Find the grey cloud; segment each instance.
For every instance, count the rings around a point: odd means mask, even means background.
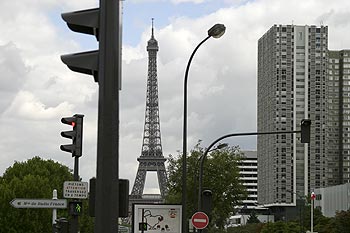
[[[1,76],[0,81],[0,113],[6,110],[5,109],[9,107],[14,98],[16,94],[20,89],[23,85],[26,80],[28,72],[28,68],[26,67],[18,49],[17,49],[13,43],[8,43],[8,44],[0,46],[0,72]]]
[[[225,23],[227,30],[225,35],[218,40],[211,39],[202,46],[194,58],[190,72],[189,93],[188,150],[202,138],[202,146],[208,146],[214,139],[227,133],[256,131],[256,92],[257,40],[274,24],[302,24],[319,24],[320,18],[324,19],[324,24],[329,26],[329,39],[331,45],[344,38],[341,47],[350,49],[349,26],[345,9],[349,9],[349,1],[310,1],[297,4],[293,1],[273,0],[260,0],[225,8],[206,16],[191,19],[187,17],[171,18],[171,23],[163,28],[157,28],[155,35],[160,47],[158,55],[158,74],[160,113],[163,149],[164,155],[177,154],[176,150],[182,150],[183,79],[188,58],[195,47],[206,35],[207,29],[215,22]],[[33,50],[36,54],[28,53],[21,47],[17,53],[22,63],[12,75],[19,79],[19,74],[26,78],[25,86],[20,86],[22,81],[14,80],[17,84],[12,86],[11,80],[0,79],[1,86],[13,92],[30,93],[33,97],[30,101],[22,96],[22,101],[9,101],[13,104],[12,113],[19,113],[25,103],[40,107],[36,112],[48,114],[46,118],[20,118],[17,114],[13,120],[6,117],[0,117],[0,147],[2,151],[0,173],[15,160],[22,160],[32,155],[45,155],[72,167],[72,160],[68,154],[59,151],[59,145],[67,142],[58,135],[64,129],[59,118],[76,113],[84,113],[84,155],[81,159],[81,170],[84,181],[95,174],[97,131],[98,84],[92,81],[92,77],[80,76],[70,71],[59,62],[60,50],[69,50],[72,46],[73,41],[64,42],[65,38],[59,34],[56,25],[51,25],[53,37],[47,36],[44,41],[51,50],[45,53]],[[146,43],[150,36],[149,28],[144,33],[139,44],[133,48],[123,49],[126,58],[123,67],[123,89],[120,93],[120,158],[121,164],[120,175],[130,180],[131,185],[134,180],[138,163],[136,159],[141,151],[146,92],[147,68]],[[240,137],[227,140],[232,145],[238,144],[244,149],[254,149],[257,141],[254,137]],[[24,39],[27,28],[18,28],[12,39],[17,46],[19,40],[23,40],[22,46],[33,43],[33,37]],[[72,1],[71,6],[66,0],[63,9],[81,8],[77,1]],[[65,102],[69,106],[55,111],[55,107]],[[2,41],[10,41],[9,30],[5,30],[8,38],[4,37]],[[32,64],[29,74],[25,64]],[[0,23],[0,28],[13,26]],[[344,22],[337,22],[335,16],[340,17]],[[40,66],[41,62],[45,62],[45,69]],[[51,112],[45,112],[51,107]],[[1,62],[6,58],[0,57]],[[38,9],[43,6],[34,6]],[[235,3],[239,1],[226,1]]]
[[[1,75],[0,84],[0,91],[16,91],[20,89],[25,80],[25,76],[26,76],[28,72],[28,68],[26,67],[22,58],[19,51],[14,44],[10,42],[5,45],[0,45],[0,71]]]

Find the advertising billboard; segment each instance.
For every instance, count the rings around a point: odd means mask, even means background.
[[[133,204],[133,233],[161,233],[165,232],[170,233],[181,233],[181,221],[182,217],[181,215],[182,209],[182,205],[174,205],[152,204]]]

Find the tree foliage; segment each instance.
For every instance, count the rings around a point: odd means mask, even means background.
[[[243,156],[238,147],[228,147],[218,150],[212,151],[204,163],[203,178],[203,189],[210,189],[213,194],[213,200],[211,218],[211,224],[223,229],[226,220],[234,210],[233,207],[239,204],[240,201],[246,197],[245,187],[244,187],[239,179],[239,174],[238,163]],[[199,160],[204,151],[204,148],[200,147],[200,143],[198,143],[187,158],[187,216],[191,216],[197,211],[198,195],[198,182]],[[167,203],[181,203],[182,187],[182,156],[180,155],[176,157],[171,155],[170,154],[168,170],[168,176],[169,180],[168,185],[168,190]]]
[[[337,212],[334,220],[335,232],[338,233],[349,231],[350,227],[350,209],[347,211],[343,211]]]
[[[243,226],[231,227],[229,227],[226,232],[229,233],[256,233],[260,232],[262,228],[265,225],[262,223],[250,223],[252,224],[248,224]]]
[[[261,229],[261,233],[272,233],[270,232],[279,233],[299,233],[300,231],[300,227],[297,223],[292,221],[288,222],[278,221],[279,222],[265,224],[262,230]]]
[[[58,197],[62,197],[62,190],[64,181],[72,180],[73,177],[69,168],[51,160],[45,161],[38,157],[35,157],[25,162],[15,162],[13,166],[7,169],[0,179],[0,226],[1,232],[16,233],[26,232],[29,233],[44,233],[51,232],[52,216],[52,210],[48,209],[17,209],[11,206],[9,203],[13,198],[24,198],[35,199],[40,198],[47,199],[51,199],[53,189],[56,189],[58,193]],[[66,210],[58,210],[58,216],[67,216]]]
[[[350,228],[350,210],[346,211],[341,211],[336,213],[335,217],[329,218],[322,215],[321,211],[315,208],[314,211],[314,231],[320,233],[339,233],[348,232]],[[290,222],[280,222],[265,224],[261,232],[261,233],[278,232],[300,232],[300,222],[288,221]],[[305,206],[304,212],[305,210],[304,223],[304,230],[310,230],[310,217],[311,219],[310,210],[310,206]]]

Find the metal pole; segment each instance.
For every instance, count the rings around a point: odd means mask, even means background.
[[[311,203],[311,233],[313,233],[313,213],[314,205],[314,201],[312,198]]]
[[[302,223],[301,221],[302,225],[302,232],[304,233],[304,216],[305,218],[304,214],[306,201],[304,198],[306,197],[304,196],[303,200],[302,215]]]
[[[73,177],[75,181],[79,181],[79,157],[75,156],[74,159],[75,157],[74,164],[74,177]]]
[[[203,172],[204,160],[203,158],[207,156],[208,153],[212,146],[214,146],[215,143],[212,143],[206,150],[203,155],[200,159],[200,164],[199,179],[198,196],[198,211],[201,211],[202,207],[202,196],[201,198],[202,190],[202,180]]]
[[[142,208],[142,222],[141,220],[142,224],[141,233],[144,233],[144,224],[143,226],[144,222],[144,208]]]
[[[69,232],[72,233],[77,233],[79,229],[78,222],[78,216],[74,215],[72,215],[72,217],[70,221],[69,228]],[[75,156],[74,159],[74,172],[73,177],[75,181],[79,181],[79,157]]]
[[[202,44],[212,36],[207,36],[203,41],[199,43],[192,53],[186,67],[184,82],[184,102],[183,107],[184,105],[183,114],[183,145],[182,166],[182,233],[186,233],[189,231],[187,230],[188,224],[186,212],[187,198],[187,90],[188,76],[190,65],[195,53]]]
[[[53,209],[52,214],[52,223],[53,225],[56,224],[57,214],[57,209]],[[55,188],[53,191],[53,195],[52,199],[55,200],[57,200],[57,191]]]
[[[98,132],[97,155],[96,194],[95,211],[96,211],[95,224],[95,233],[113,233],[117,232],[119,207],[118,203],[119,199],[119,104],[119,91],[120,49],[120,39],[119,35],[120,19],[120,15],[119,0],[100,0],[100,22],[99,45],[99,94],[98,117]]]
[[[300,230],[302,233],[302,211],[301,206],[300,204],[299,217]]]

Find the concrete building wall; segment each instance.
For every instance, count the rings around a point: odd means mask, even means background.
[[[247,199],[242,201],[242,205],[248,208],[253,207],[255,208],[257,203],[258,190],[257,183],[258,182],[257,177],[257,152],[255,151],[243,151],[244,155],[245,158],[241,161],[240,161],[238,165],[240,177],[240,179],[243,183],[243,184],[246,188],[248,195]]]
[[[311,189],[327,186],[326,171],[327,167],[326,150],[327,145],[326,136],[327,109],[326,104],[327,89],[326,82],[328,34],[328,27],[284,25],[274,25],[258,40],[258,132],[300,130],[300,123],[302,119],[307,118],[312,120],[311,135],[311,143],[307,145],[300,143],[300,135],[291,134],[281,135],[267,135],[258,136],[257,144],[258,156],[258,203],[271,205],[296,206],[297,193],[302,194],[308,194]]]
[[[329,130],[328,135],[330,142],[330,146],[328,149],[328,181],[329,185],[336,185],[350,182],[350,102],[350,50],[342,50],[338,51],[329,51],[328,82],[328,90],[329,94],[328,99],[328,112],[329,116],[328,125]]]
[[[324,216],[329,217],[334,217],[337,211],[346,211],[350,209],[350,183],[340,185],[323,188],[315,189],[316,198],[315,203],[315,208],[319,208],[322,212]]]

